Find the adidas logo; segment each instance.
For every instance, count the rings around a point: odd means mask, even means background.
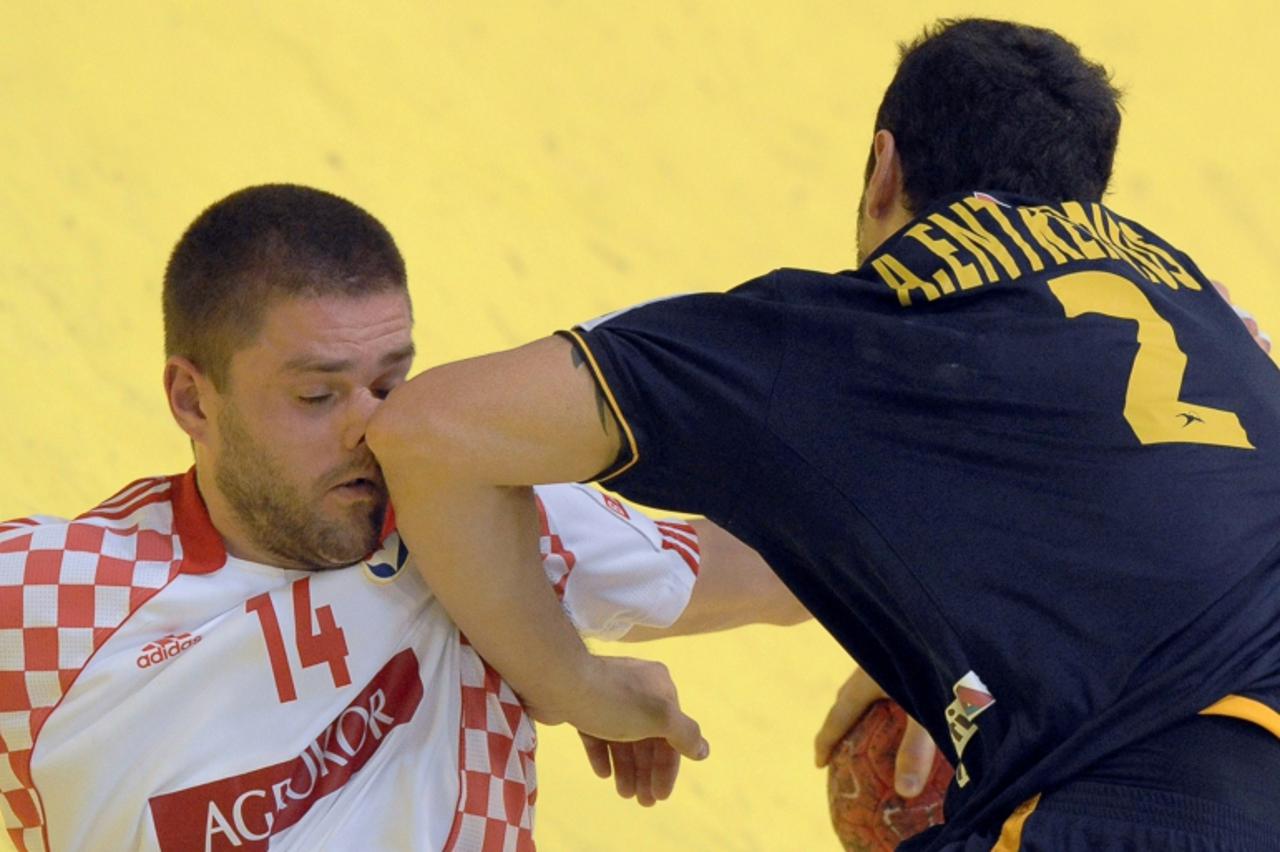
[[[201,641],[202,636],[185,633],[170,634],[147,644],[142,649],[136,663],[139,668],[146,668],[162,663]]]

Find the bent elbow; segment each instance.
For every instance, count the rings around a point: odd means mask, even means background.
[[[436,389],[432,387],[428,371],[393,390],[374,412],[366,428],[365,441],[370,450],[382,465],[410,459],[448,458],[447,438],[451,431],[444,422],[448,416],[447,406],[436,404]]]

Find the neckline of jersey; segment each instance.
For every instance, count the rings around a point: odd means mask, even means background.
[[[175,531],[182,544],[183,556],[179,571],[185,574],[208,574],[218,571],[227,564],[228,556],[222,537],[213,524],[198,486],[194,465],[184,474],[170,477]],[[388,505],[379,539],[379,549],[396,529],[395,507]],[[283,570],[275,566],[264,566]]]

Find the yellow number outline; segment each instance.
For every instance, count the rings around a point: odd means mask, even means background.
[[[1051,279],[1047,285],[1070,319],[1091,313],[1137,322],[1138,345],[1126,392],[1124,416],[1141,444],[1188,443],[1254,449],[1236,414],[1230,411],[1185,402],[1180,397],[1188,356],[1179,348],[1172,325],[1159,315],[1138,285],[1117,274],[1101,271],[1083,271]]]

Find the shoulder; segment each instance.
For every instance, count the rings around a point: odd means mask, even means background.
[[[74,520],[34,516],[0,524],[0,688],[0,737],[6,745],[11,766],[26,767],[42,726],[94,653],[129,616],[177,575],[181,554],[174,528],[172,494],[181,477],[154,477],[136,481]],[[9,773],[9,781],[0,786],[0,794],[9,800],[33,795],[29,772]]]
[[[819,276],[823,273],[804,273],[800,270],[778,269],[752,279],[723,292],[698,292],[677,294],[649,299],[578,324],[574,329],[583,332],[592,332],[604,327],[610,330],[679,320],[685,317],[706,320],[711,320],[765,303],[782,301],[781,291],[784,285],[795,276],[804,274]]]
[[[154,477],[138,480],[74,519],[31,517],[0,524],[0,597],[4,603],[3,628],[23,631],[89,629],[94,633],[119,624],[149,590],[159,589],[176,571],[182,555],[174,525],[173,494],[179,477]],[[27,664],[32,660],[31,643],[58,640],[54,632],[27,633],[22,638],[27,646]],[[63,654],[58,669],[69,668],[67,655]],[[94,591],[101,588],[118,590],[114,592]]]
[[[848,286],[850,282],[858,280],[852,272],[831,272],[801,268],[781,267],[766,275],[748,282],[729,292],[766,299],[785,300],[788,296],[795,295],[795,288],[826,286]]]
[[[9,541],[34,536],[45,538],[57,535],[60,530],[89,527],[122,529],[127,528],[172,528],[172,512],[168,513],[166,522],[164,510],[148,509],[172,501],[175,476],[158,476],[136,480],[73,519],[42,515],[34,515],[0,522],[0,541]]]
[[[35,516],[0,524],[0,588],[17,586],[82,585],[127,585],[135,579],[147,585],[155,585],[157,565],[163,565],[163,575],[182,554],[175,529],[173,500],[179,477],[153,477],[138,480],[74,519]]]

